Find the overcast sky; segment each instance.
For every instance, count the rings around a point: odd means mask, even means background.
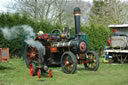
[[[14,0],[0,0],[0,13],[5,12],[14,12],[14,10],[8,9],[7,6],[8,6],[14,2]],[[88,1],[92,2],[94,0],[82,0],[84,1]]]
[[[0,0],[0,12],[6,12],[11,10],[6,7],[13,2],[15,1],[13,0]]]

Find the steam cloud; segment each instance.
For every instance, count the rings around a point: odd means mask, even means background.
[[[8,27],[2,28],[0,28],[0,30],[2,33],[5,39],[10,40],[15,39],[19,36],[17,35],[25,35],[25,37],[24,42],[33,47],[39,49],[37,50],[42,50],[43,55],[45,55],[45,47],[38,41],[36,41],[34,40],[35,34],[33,31],[33,28],[27,25],[24,25],[20,26],[15,26],[9,29]]]

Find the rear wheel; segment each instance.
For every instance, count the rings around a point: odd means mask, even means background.
[[[96,71],[98,69],[100,61],[99,63],[99,57],[94,51],[90,51],[86,53],[86,60],[89,62],[85,63],[84,64],[85,68],[88,70],[92,71]]]
[[[64,52],[64,53],[61,58],[61,64],[62,70],[65,72],[63,73],[73,74],[76,70],[77,66],[77,62],[76,57],[72,52]]]

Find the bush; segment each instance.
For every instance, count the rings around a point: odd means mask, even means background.
[[[107,43],[107,40],[109,32],[109,30],[106,26],[102,25],[95,25],[97,24],[93,25],[95,24],[91,24],[88,26],[83,26],[81,27],[81,31],[86,33],[88,35],[89,39],[89,46],[90,50],[93,50],[99,52],[104,49],[104,45],[108,44]]]

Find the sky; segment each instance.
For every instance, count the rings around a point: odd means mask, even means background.
[[[0,13],[5,12],[15,12],[15,10],[12,10],[6,7],[8,6],[14,2],[14,0],[0,0]],[[84,1],[88,1],[92,2],[94,0],[82,0]]]
[[[7,11],[11,11],[10,9],[7,8],[7,6],[9,6],[9,4],[11,4],[13,2],[13,0],[0,0],[0,12],[7,12]],[[12,11],[13,11],[13,10]]]

